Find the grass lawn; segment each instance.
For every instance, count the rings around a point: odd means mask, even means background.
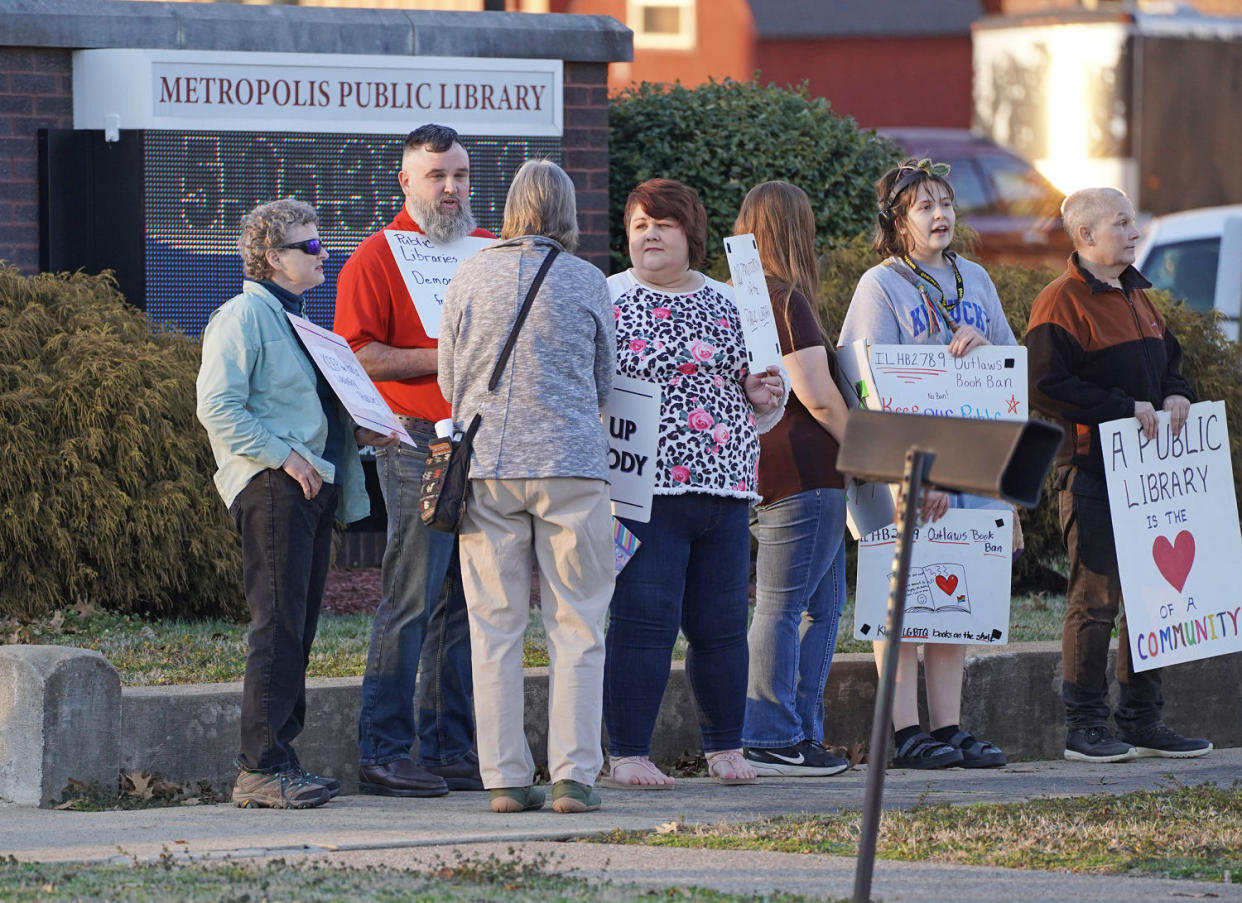
[[[472,903],[497,899],[513,903],[637,903],[657,898],[716,903],[743,903],[757,898],[694,888],[671,888],[654,893],[645,889],[588,881],[570,876],[550,873],[542,860],[500,860],[493,856],[483,860],[461,859],[423,873],[383,868],[356,869],[277,860],[266,864],[234,863],[209,864],[95,865],[22,863],[12,859],[0,860],[0,899],[7,901],[107,900],[146,901],[243,901],[296,900],[305,903],[366,900],[411,903]],[[762,898],[769,903],[809,903],[809,898],[778,893]]]
[[[95,649],[104,654],[118,671],[124,685],[140,686],[238,681],[242,678],[246,653],[246,624],[227,621],[144,620],[138,617],[91,610],[83,612],[70,608],[56,612],[52,617],[24,623],[0,619],[0,643],[53,644]],[[371,613],[322,615],[308,670],[309,678],[359,676],[364,672],[372,622]],[[1064,597],[1036,595],[1015,596],[1011,603],[1011,642],[1059,639],[1065,604]],[[546,640],[538,611],[532,611],[525,641],[525,665],[547,665]],[[845,605],[836,648],[838,652],[869,652],[870,642],[853,640],[853,597]],[[684,658],[684,640],[679,640],[674,658]]]
[[[876,856],[886,859],[1092,873],[1139,873],[1172,878],[1230,882],[1242,873],[1242,789],[1237,782],[1227,789],[1212,784],[1069,799],[1039,799],[1020,803],[918,806],[908,811],[886,811],[881,819]],[[856,855],[861,821],[860,812],[848,811],[833,815],[780,816],[746,824],[678,827],[669,833],[615,832],[594,842],[634,843],[646,845]]]

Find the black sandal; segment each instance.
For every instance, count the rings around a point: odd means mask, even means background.
[[[985,768],[998,767],[1007,764],[1007,759],[1003,751],[991,742],[977,739],[967,731],[961,729],[948,740],[948,745],[961,752],[962,760],[958,767],[969,768]]]
[[[963,764],[963,751],[937,740],[923,732],[918,732],[906,740],[896,751],[893,757],[893,768],[934,769],[941,769]]]

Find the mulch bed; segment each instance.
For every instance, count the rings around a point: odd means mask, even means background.
[[[380,601],[381,591],[380,568],[334,568],[329,571],[325,587],[322,608],[323,613],[339,615],[374,612]]]

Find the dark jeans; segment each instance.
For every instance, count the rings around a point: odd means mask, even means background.
[[[242,540],[244,588],[251,618],[242,699],[239,764],[247,770],[282,770],[298,763],[291,744],[303,728],[306,713],[305,673],[316,630],[330,558],[332,533],[339,492],[337,485],[324,484],[314,499],[306,500],[300,485],[283,471],[268,469],[255,476],[229,508]]]
[[[687,639],[686,672],[698,707],[703,749],[708,752],[740,747],[747,688],[748,652],[746,632],[749,573],[748,501],[695,493],[678,496],[655,496],[649,523],[622,520],[643,543],[616,580],[605,644],[604,715],[610,753],[615,756],[646,755],[669,674],[671,657],[679,626]]]
[[[1160,720],[1163,704],[1160,669],[1135,672],[1132,667],[1128,631],[1124,614],[1108,498],[1061,489],[1059,497],[1060,519],[1069,558],[1069,581],[1062,641],[1063,687],[1067,726],[1070,730],[1106,725],[1110,714],[1106,668],[1111,632],[1120,611],[1117,675],[1119,687],[1119,704],[1114,716],[1118,728],[1127,732],[1140,732]]]
[[[425,765],[443,765],[458,760],[472,749],[474,728],[468,618],[461,582],[456,536],[428,529],[421,521],[419,509],[420,482],[434,428],[430,421],[403,418],[403,424],[418,445],[376,449],[377,470],[388,513],[387,543],[383,559],[381,601],[375,615],[363,687],[359,721],[360,764],[382,764],[410,756],[417,729],[418,760]]]

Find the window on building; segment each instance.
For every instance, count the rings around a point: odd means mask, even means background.
[[[634,47],[666,49],[693,49],[696,45],[696,0],[627,0],[627,23],[634,33]]]

